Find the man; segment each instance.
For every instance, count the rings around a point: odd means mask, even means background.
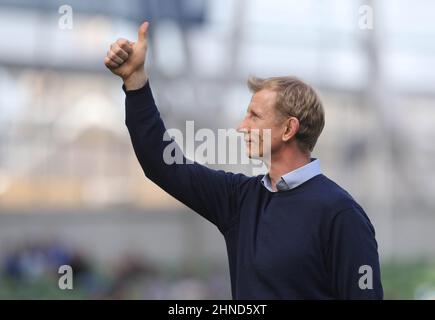
[[[105,65],[124,80],[123,90],[126,94],[126,122],[136,155],[146,176],[170,194],[217,226],[224,236],[228,252],[233,299],[383,299],[383,291],[380,278],[380,268],[374,229],[363,210],[348,193],[321,173],[319,160],[311,159],[310,155],[324,126],[324,114],[322,104],[312,88],[296,78],[284,77],[265,79],[250,78],[248,85],[254,93],[245,118],[238,128],[245,136],[250,157],[264,156],[261,152],[264,141],[263,129],[270,129],[270,158],[267,175],[252,177],[211,169],[197,163],[189,164],[165,164],[162,154],[166,146],[173,142],[163,138],[166,130],[153,99],[144,65],[147,48],[148,22],[141,24],[136,43],[121,38],[112,44],[105,60]]]

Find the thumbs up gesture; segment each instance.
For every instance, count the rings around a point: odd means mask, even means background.
[[[140,27],[138,31],[138,37],[137,42],[132,42],[126,39],[121,38],[112,44],[104,60],[104,63],[109,70],[123,79],[125,86],[127,90],[133,90],[138,89],[144,86],[147,80],[147,76],[144,69],[145,60],[148,43],[147,33],[149,25],[149,22],[144,22]]]

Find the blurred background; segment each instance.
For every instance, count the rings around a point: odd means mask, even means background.
[[[435,2],[428,0],[330,0],[326,1],[252,0],[144,0],[114,1],[0,0],[0,299],[41,299],[226,299],[231,298],[229,272],[224,240],[215,227],[166,194],[145,178],[135,157],[124,122],[124,98],[121,81],[105,68],[103,61],[110,44],[121,36],[135,41],[139,24],[146,19],[151,22],[149,51],[147,64],[155,97],[167,127],[184,130],[186,120],[195,120],[195,128],[234,128],[243,117],[251,96],[246,86],[247,76],[297,75],[317,88],[325,105],[326,125],[313,155],[320,158],[324,173],[348,190],[365,209],[375,227],[381,260],[383,285],[386,299],[435,299],[435,172],[431,166],[435,157],[435,41]],[[64,264],[70,264],[74,271],[74,290],[60,290],[58,268]],[[219,168],[249,174],[252,168],[248,165],[224,165]],[[370,9],[373,14],[373,23],[370,27]]]

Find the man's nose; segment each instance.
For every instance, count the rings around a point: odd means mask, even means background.
[[[246,117],[239,125],[236,130],[238,131],[236,132],[243,133],[247,133],[248,131],[246,120]]]

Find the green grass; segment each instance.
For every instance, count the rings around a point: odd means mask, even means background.
[[[423,298],[425,293],[432,292],[435,296],[435,262],[431,261],[414,261],[416,262],[404,263],[393,262],[382,265],[382,280],[385,299],[419,299]],[[75,282],[73,290],[61,290],[58,286],[58,278],[48,277],[45,276],[34,280],[17,280],[6,278],[3,275],[0,279],[0,299],[89,299],[96,298],[92,294]],[[137,285],[147,285],[144,283],[135,285],[131,283],[126,282],[126,293],[125,298],[134,298],[138,290]],[[180,272],[179,268],[176,270],[166,270],[160,276],[170,282],[178,278],[177,271]],[[190,276],[203,280],[208,278],[207,270],[211,269],[206,267],[205,270],[191,270]],[[100,288],[110,284],[111,278],[107,276],[103,276],[99,272],[98,281]]]
[[[0,287],[0,299],[4,300],[7,299],[30,300],[65,299],[86,299],[86,293],[80,289],[68,290],[61,290],[58,286],[57,279],[43,277],[35,280],[19,281],[2,277]]]
[[[430,291],[435,292],[435,263],[426,261],[418,261],[410,263],[394,263],[384,264],[381,269],[384,292],[385,299],[418,299],[422,298],[422,293],[425,291]]]

